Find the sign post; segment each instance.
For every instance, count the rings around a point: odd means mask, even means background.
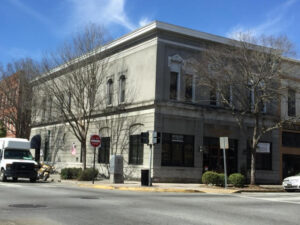
[[[225,188],[227,188],[227,171],[226,158],[226,154],[225,149],[228,149],[229,148],[228,137],[220,137],[220,148],[223,149],[223,153],[224,165],[224,172],[225,184]]]
[[[90,143],[92,147],[93,145],[94,149],[94,153],[93,166],[93,173],[95,172],[95,163],[96,147],[102,146],[101,145],[101,139],[99,135],[92,135],[90,139]],[[93,176],[92,182],[94,185],[94,178],[95,180],[94,173]]]
[[[150,144],[150,149],[149,164],[149,171],[148,180],[149,178],[148,182],[148,186],[152,186],[151,172],[152,168],[152,144]]]

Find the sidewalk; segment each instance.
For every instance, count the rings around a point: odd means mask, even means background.
[[[93,185],[91,181],[64,180],[60,180],[59,174],[54,174],[56,175],[51,175],[50,180],[53,180],[55,182],[60,182],[66,184],[74,185],[85,188],[90,188],[110,190],[136,191],[145,192],[170,192],[193,193],[201,193],[224,194],[228,194],[246,192],[285,192],[281,185],[264,185],[250,186],[242,188],[238,188],[228,187],[227,189],[220,187],[204,185],[205,184],[185,183],[153,183],[152,187],[146,186],[141,186],[141,183],[138,181],[125,181],[124,184],[112,184],[107,180],[96,180]]]

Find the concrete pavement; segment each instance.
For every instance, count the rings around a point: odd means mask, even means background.
[[[31,183],[21,179],[17,182],[0,182],[0,225],[95,225],[99,224],[106,225],[122,224],[127,225],[165,225],[169,224],[200,225],[221,225],[225,224],[236,225],[255,225],[259,224],[270,225],[290,225],[299,224],[300,218],[299,211],[300,193],[257,193],[223,194],[145,192],[95,189],[91,188],[83,188],[72,182],[42,183],[44,182]]]
[[[95,181],[93,185],[91,181],[62,180],[61,180],[58,174],[55,174],[50,177],[54,182],[61,182],[67,184],[74,185],[85,188],[90,188],[108,190],[120,190],[129,191],[152,192],[171,192],[194,193],[200,193],[223,194],[228,194],[246,192],[284,192],[284,191],[281,185],[266,185],[248,186],[243,188],[239,188],[229,187],[226,189],[222,187],[211,186],[202,184],[188,183],[155,183],[151,186],[141,186],[141,182],[137,181],[125,181],[124,184],[113,184],[109,182],[109,180],[104,179]]]

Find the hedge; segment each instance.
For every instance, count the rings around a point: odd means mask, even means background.
[[[216,185],[219,181],[219,177],[218,173],[212,171],[209,171],[205,172],[202,176],[202,183],[207,184],[211,184]]]
[[[235,187],[243,187],[245,184],[245,176],[239,173],[233,173],[235,174],[231,174],[229,177],[229,183],[233,185]]]
[[[90,181],[97,177],[99,172],[96,168],[95,170],[92,168],[88,168],[84,170],[83,170],[80,175],[79,174],[78,180],[83,181]]]
[[[78,178],[82,172],[82,168],[63,168],[61,171],[61,175],[60,173],[61,179],[78,179]]]

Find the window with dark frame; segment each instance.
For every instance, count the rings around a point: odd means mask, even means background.
[[[260,143],[263,144],[268,144],[269,146],[269,152],[259,152],[257,149],[256,156],[256,169],[259,170],[272,170],[272,148],[271,143]]]
[[[225,96],[226,104],[227,104],[231,105],[232,103],[232,87],[231,85],[227,85],[225,88],[225,94],[224,98]]]
[[[288,91],[288,116],[295,116],[296,114],[296,94],[294,90],[290,89]]]
[[[110,137],[102,137],[101,140],[101,147],[99,147],[98,152],[98,163],[102,163],[109,164],[110,148]]]
[[[178,95],[177,90],[178,86],[177,81],[178,83],[178,73],[176,72],[171,72],[170,75],[170,99],[175,100],[177,100]]]
[[[166,133],[162,133],[162,154],[161,165],[164,166],[168,166],[189,167],[194,167],[194,136],[190,135],[182,135]]]
[[[220,147],[219,138],[217,137],[212,137],[204,136],[203,139],[203,171],[209,171],[224,172],[224,164],[223,151]],[[228,174],[234,173],[238,172],[238,156],[237,158],[238,152],[238,140],[229,138],[229,149],[227,149],[225,153],[226,155],[227,166],[227,170]]]
[[[188,101],[192,101],[193,95],[193,76],[189,74],[185,74],[187,75],[184,75],[185,91],[185,100]]]
[[[71,112],[72,96],[72,94],[69,90],[69,92],[67,92],[68,102],[67,103],[68,105],[67,106],[68,112]]]
[[[45,96],[42,100],[42,107],[41,105],[42,109],[41,121],[44,122],[46,118],[46,109],[47,111],[46,106],[46,99]]]
[[[272,170],[272,143],[266,142],[259,142],[265,144],[269,144],[269,152],[259,152],[259,151],[257,148],[256,155],[256,161],[255,166],[256,170]],[[247,164],[247,168],[250,169],[251,167],[251,152],[248,144]]]
[[[282,146],[287,147],[289,147],[300,148],[300,133],[292,132],[282,132]]]
[[[48,120],[51,121],[52,119],[52,108],[53,106],[52,97],[49,97],[48,100],[48,105],[49,109],[48,116]]]
[[[141,135],[130,135],[129,152],[129,164],[140,165],[144,164],[143,163],[143,157],[144,145],[145,144],[141,143]]]
[[[211,91],[210,89],[210,105],[212,105],[216,106],[217,104],[217,97],[216,90],[212,89]]]
[[[125,101],[125,86],[126,80],[125,75],[123,75],[120,77],[119,84],[120,88],[119,86],[120,94],[119,92],[120,96],[119,96],[120,98],[120,103],[124,103]]]
[[[107,104],[110,105],[112,104],[113,98],[113,80],[111,79],[109,79],[107,83]]]

